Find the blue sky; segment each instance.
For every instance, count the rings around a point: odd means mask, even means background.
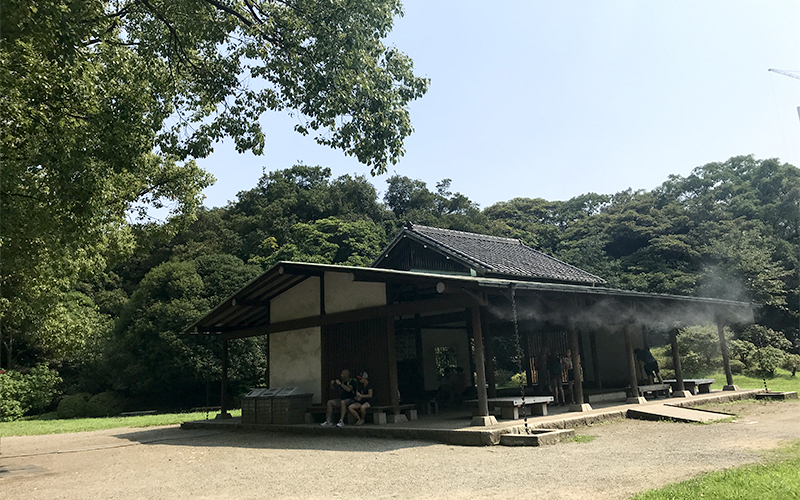
[[[379,191],[385,191],[386,179],[394,172],[427,182],[432,190],[440,179],[452,178],[452,188],[484,207],[519,196],[561,201],[588,192],[611,194],[627,189],[654,189],[672,174],[687,175],[697,166],[749,153],[759,158],[775,157],[800,167],[800,80],[768,72],[768,68],[800,71],[800,1],[601,1],[590,2],[405,0],[405,16],[397,20],[388,41],[413,58],[416,73],[432,79],[428,94],[410,106],[415,133],[406,141],[406,156],[386,174],[370,179]],[[330,150],[291,130],[298,119],[275,113],[261,118],[268,139],[264,155],[237,154],[230,144],[218,145],[213,155],[198,162],[218,179],[206,192],[206,206],[223,206],[243,190],[252,189],[262,173],[299,164],[329,166],[335,175],[369,173],[369,169],[337,150]]]

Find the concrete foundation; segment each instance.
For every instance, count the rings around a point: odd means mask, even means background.
[[[740,390],[738,386],[736,385],[726,385],[723,387],[723,391],[738,391]]]
[[[646,404],[647,400],[643,397],[639,396],[640,397],[628,397],[626,400],[626,404]]]
[[[497,421],[495,417],[491,415],[487,416],[473,416],[470,425],[473,426],[490,426],[497,425]]]
[[[570,405],[569,410],[571,412],[585,412],[592,411],[592,409],[591,405],[587,403],[582,403],[584,404],[578,404]]]
[[[504,446],[538,446],[556,444],[564,439],[574,437],[575,433],[573,429],[529,429],[529,434],[521,433],[504,434],[500,436],[500,444]]]
[[[673,397],[684,397],[688,398],[693,396],[692,392],[687,390],[683,390],[685,391],[673,391],[672,396]]]
[[[756,399],[761,400],[777,400],[798,399],[798,392],[764,392],[756,394]]]
[[[386,416],[386,422],[389,423],[403,423],[408,422],[408,419],[406,415],[401,413],[400,415],[388,414]]]

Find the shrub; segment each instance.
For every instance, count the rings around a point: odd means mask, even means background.
[[[17,419],[27,414],[39,414],[49,409],[58,392],[57,386],[62,382],[57,371],[49,369],[45,364],[40,364],[25,373],[13,370],[9,370],[0,376],[0,421],[8,421]]]
[[[527,384],[527,375],[525,372],[521,372],[516,374],[511,377],[511,380],[514,386],[514,387],[518,387],[523,386]]]
[[[744,363],[738,359],[730,359],[730,366],[732,374],[738,375],[744,373],[746,367]]]
[[[800,370],[800,355],[796,354],[786,354],[781,367],[786,370],[791,372],[793,378],[796,374],[797,370]]]
[[[514,373],[508,370],[500,369],[495,370],[495,382],[498,387],[505,387],[511,385],[511,378]]]
[[[100,417],[115,416],[122,412],[124,404],[124,400],[116,393],[112,391],[106,391],[93,396],[86,402],[86,414],[90,417]]]
[[[785,353],[779,349],[771,346],[767,346],[756,350],[752,357],[753,362],[749,371],[756,376],[766,378],[774,377],[776,369],[780,366],[784,359]]]
[[[682,365],[685,376],[693,377],[702,375],[710,371],[708,364],[706,362],[705,358],[692,351],[690,351],[683,356],[682,357]]]
[[[58,406],[57,410],[58,418],[63,419],[84,417],[88,416],[88,402],[91,396],[89,393],[79,393],[76,394],[64,396]]]
[[[741,362],[745,367],[749,367],[751,363],[751,359],[757,348],[754,344],[746,340],[731,340],[729,348],[731,361],[737,360]]]
[[[758,348],[773,347],[785,351],[789,351],[793,344],[788,340],[784,334],[758,324],[751,324],[737,336],[739,339],[749,341]]]

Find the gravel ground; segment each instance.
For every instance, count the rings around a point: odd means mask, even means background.
[[[590,442],[573,442],[537,448],[489,447],[462,447],[421,442],[369,438],[292,436],[268,433],[185,431],[172,427],[139,430],[119,429],[64,435],[2,438],[0,445],[0,492],[3,499],[118,498],[154,499],[331,498],[500,498],[545,496],[552,499],[600,498],[607,499],[626,498],[637,492],[681,480],[706,472],[758,461],[764,451],[779,446],[782,441],[800,438],[800,402],[743,403],[708,408],[737,414],[736,421],[705,425],[627,420],[576,429],[577,434],[596,437]]]

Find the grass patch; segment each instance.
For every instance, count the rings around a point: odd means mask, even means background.
[[[633,496],[631,500],[670,500],[702,498],[712,500],[747,500],[757,498],[763,500],[779,500],[796,498],[800,489],[800,476],[797,472],[800,468],[800,441],[794,441],[787,446],[768,453],[763,463],[749,465],[706,474],[697,478],[674,484],[658,489],[645,492]]]
[[[767,380],[767,386],[770,391],[778,392],[791,391],[800,392],[800,377],[792,377],[790,372],[782,369],[778,369],[775,377]],[[763,379],[741,374],[743,375],[733,375],[734,384],[738,386],[742,389],[764,389],[764,384]],[[712,389],[721,390],[726,383],[726,378],[724,372],[709,374],[706,378],[714,378],[716,382],[712,385]]]
[[[591,435],[576,435],[564,441],[567,441],[565,442],[587,443],[591,442],[595,440],[597,436]]]
[[[193,413],[178,413],[124,417],[92,418],[64,419],[53,419],[51,413],[29,419],[9,422],[0,422],[0,436],[25,436],[82,432],[127,427],[147,427],[179,424],[186,421],[195,420],[203,420],[207,417],[205,412],[197,412]],[[241,410],[233,410],[229,412],[234,416],[241,416]],[[216,411],[208,414],[210,419],[215,417]]]

